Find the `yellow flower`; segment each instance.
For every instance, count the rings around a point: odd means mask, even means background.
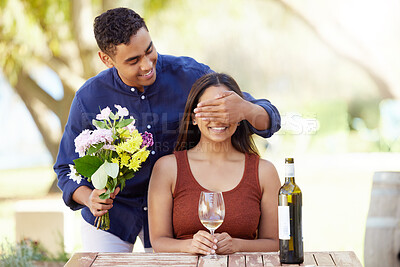
[[[129,153],[132,154],[139,150],[143,140],[141,136],[137,130],[136,130],[131,133],[130,134],[130,138],[129,138],[125,141],[115,146],[116,147],[116,151],[119,155],[120,154],[124,151]]]
[[[129,165],[127,167],[132,170],[137,171],[138,171],[141,162],[134,158],[133,157],[130,161]]]
[[[117,133],[119,134],[119,137],[125,139],[130,138],[130,132],[126,129],[122,128],[118,128],[120,129],[117,129]]]
[[[126,153],[122,153],[120,156],[121,161],[121,165],[123,166],[127,166],[130,158],[130,157],[131,156]]]
[[[132,156],[136,158],[138,161],[143,162],[147,159],[150,153],[146,148],[143,148],[141,149],[133,155]]]
[[[112,158],[111,161],[113,163],[118,163],[119,165],[119,161],[118,158]]]

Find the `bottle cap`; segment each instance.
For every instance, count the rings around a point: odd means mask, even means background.
[[[286,157],[285,159],[285,163],[294,163],[294,158],[292,157]]]

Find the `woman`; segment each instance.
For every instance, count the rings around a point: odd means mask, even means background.
[[[237,84],[228,74],[210,73],[197,80],[193,86],[187,100],[184,116],[180,125],[180,132],[174,154],[165,156],[159,159],[154,166],[149,187],[149,216],[150,238],[153,249],[157,252],[186,252],[196,254],[229,254],[240,251],[277,251],[279,244],[278,238],[277,201],[280,182],[276,169],[271,162],[259,158],[257,150],[253,142],[247,123],[243,121],[230,124],[218,122],[206,121],[196,118],[193,111],[199,102],[210,100],[230,90],[244,98]],[[226,210],[224,222],[216,231],[213,237],[200,222],[197,211],[200,191],[219,191],[223,192]]]

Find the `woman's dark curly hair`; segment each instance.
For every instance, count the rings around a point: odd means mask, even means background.
[[[189,94],[186,104],[183,117],[180,123],[178,139],[175,148],[176,151],[187,150],[196,146],[200,140],[201,133],[198,127],[193,124],[194,109],[195,109],[201,96],[202,96],[206,89],[212,86],[219,86],[223,85],[243,98],[243,94],[235,80],[229,75],[222,73],[209,73],[199,78],[193,85]],[[258,150],[251,136],[253,134],[249,127],[247,121],[241,121],[231,139],[232,144],[235,149],[242,153],[259,154]]]
[[[130,41],[131,36],[134,35],[143,27],[148,30],[146,25],[142,17],[138,14],[132,10],[127,8],[115,8],[107,11],[96,17],[94,21],[94,32],[95,38],[100,49],[105,53],[110,56],[115,56],[116,45],[124,44],[128,45]]]

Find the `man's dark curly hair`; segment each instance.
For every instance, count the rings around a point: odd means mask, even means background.
[[[146,25],[142,17],[138,14],[132,10],[127,8],[115,8],[107,11],[96,17],[94,21],[94,32],[95,38],[99,47],[102,51],[110,56],[115,56],[116,45],[123,44],[128,45],[130,41],[131,36],[134,35],[143,27],[148,30]]]

